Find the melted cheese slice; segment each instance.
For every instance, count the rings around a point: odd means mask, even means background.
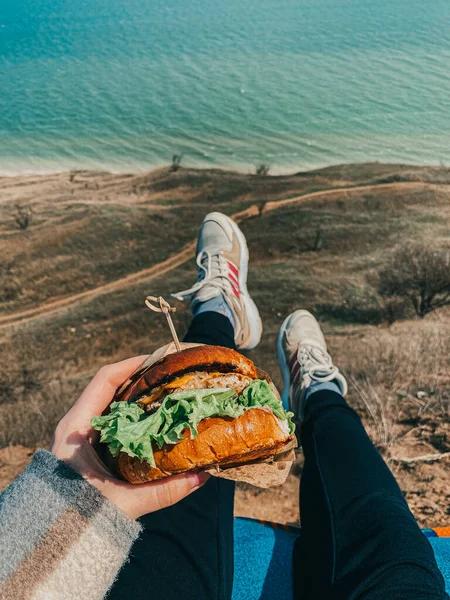
[[[180,387],[185,385],[198,376],[195,372],[191,374],[186,374],[164,385],[159,386],[152,391],[149,395],[142,398],[136,403],[140,405],[144,406],[156,401],[160,399],[164,395],[166,390],[175,390]],[[221,376],[224,374],[220,372],[210,372],[208,378],[212,378]]]

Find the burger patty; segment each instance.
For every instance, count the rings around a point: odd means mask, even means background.
[[[230,388],[235,390],[237,394],[241,394],[246,387],[251,383],[252,379],[244,375],[237,373],[227,373],[199,371],[194,371],[165,384],[155,388],[137,400],[137,404],[145,408],[146,412],[153,412],[160,407],[165,396],[173,392],[200,389],[225,388]]]
[[[138,399],[150,394],[152,389],[170,382],[187,374],[195,372],[224,373],[240,373],[255,380],[258,376],[253,362],[235,350],[219,346],[203,345],[196,345],[177,352],[166,354],[154,363],[148,364],[146,360],[132,376],[118,388],[114,397],[114,401],[136,402]]]

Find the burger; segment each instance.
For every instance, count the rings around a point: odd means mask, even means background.
[[[222,469],[267,460],[284,451],[294,438],[294,426],[291,413],[285,411],[275,388],[268,375],[255,367],[253,362],[234,350],[219,346],[199,345],[165,356],[147,367],[145,363],[117,391],[106,415],[92,418],[92,427],[100,432],[100,443],[105,445],[114,469],[121,477],[133,484],[144,483],[177,474],[207,469],[216,466]]]

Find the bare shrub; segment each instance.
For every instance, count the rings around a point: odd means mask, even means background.
[[[336,298],[331,302],[318,304],[316,307],[321,318],[331,318],[344,323],[380,324],[384,320],[383,313],[383,309],[379,297],[371,286],[358,286],[350,284],[342,286]]]
[[[384,320],[390,325],[401,319],[406,318],[410,316],[412,311],[407,299],[403,298],[391,297],[383,297],[385,298],[380,298],[380,302],[384,316]]]
[[[6,361],[0,368],[0,404],[13,403],[21,398],[25,400],[37,395],[44,386],[44,380],[45,378],[38,360],[27,360],[16,355],[10,355],[11,362]],[[15,357],[16,361],[11,360]]]
[[[32,212],[30,208],[25,206],[16,205],[16,209],[17,213],[16,212],[15,220],[17,224],[21,230],[25,230],[31,225],[32,219]]]
[[[314,252],[318,252],[322,250],[323,246],[323,230],[320,224],[319,224],[316,229],[315,237],[313,246],[313,250]]]
[[[260,218],[263,214],[267,204],[267,201],[265,200],[263,201],[261,201],[258,205],[258,216],[260,216]]]
[[[48,444],[59,421],[73,404],[86,382],[81,380],[67,380],[62,377],[54,380],[45,382],[41,389],[34,390],[21,398],[16,390],[10,391],[12,404],[10,402],[0,403],[0,447],[19,444],[31,447],[41,444]]]
[[[15,388],[14,386],[15,382],[10,375],[10,372],[5,367],[3,363],[0,367],[0,405],[4,402],[12,401],[14,398],[14,392]]]
[[[377,329],[376,335],[351,342],[337,338],[335,342],[343,345],[337,362],[350,382],[350,403],[368,417],[368,426],[375,442],[380,446],[389,446],[395,437],[398,423],[403,420],[414,421],[425,415],[433,415],[446,418],[450,417],[450,343],[449,338],[450,330],[447,324],[427,320],[397,324],[391,329]]]
[[[350,387],[369,419],[369,425],[371,436],[375,443],[380,447],[388,447],[394,438],[395,427],[398,417],[396,398],[392,394],[384,395],[382,390],[377,386],[372,384],[369,377],[365,376],[360,381],[349,373],[348,380]]]
[[[450,304],[450,250],[446,249],[437,250],[422,245],[420,246],[407,246],[396,251],[389,262],[378,272],[377,283],[378,292],[385,298],[407,299],[412,305],[417,316],[422,318],[434,310]]]
[[[0,287],[0,301],[7,302],[16,299],[20,295],[22,290],[20,280],[15,274],[14,261],[9,261],[1,262],[0,260],[0,279],[3,283]]]
[[[171,171],[175,172],[179,170],[183,156],[183,154],[174,154],[172,157]]]
[[[256,167],[256,175],[261,176],[267,176],[269,173],[270,169],[270,165],[263,163]]]

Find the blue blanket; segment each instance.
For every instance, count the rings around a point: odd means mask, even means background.
[[[294,543],[299,534],[299,529],[261,522],[249,519],[237,518],[235,522],[235,574],[233,594],[233,600],[289,600],[292,596],[292,552]],[[447,592],[450,593],[450,529],[423,530],[433,547],[438,564],[447,584]]]

